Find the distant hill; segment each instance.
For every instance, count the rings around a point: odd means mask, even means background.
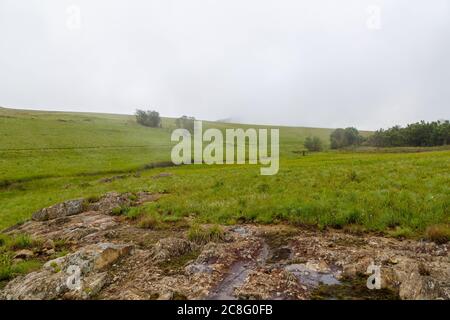
[[[175,118],[162,118],[162,128],[149,128],[137,124],[133,115],[43,111],[23,110],[0,108],[0,181],[26,179],[38,176],[56,176],[62,174],[88,174],[120,171],[140,167],[149,163],[170,160],[170,154],[173,144],[170,140],[170,135],[175,126]],[[299,156],[294,152],[303,149],[303,140],[310,135],[320,137],[327,145],[329,141],[329,136],[333,129],[317,128],[273,126],[269,128],[280,128],[280,154],[282,158],[290,158]],[[223,130],[227,128],[267,128],[268,126],[238,124],[220,122],[204,121],[204,129],[212,127]],[[1,159],[15,158],[14,162],[9,161],[7,166]]]
[[[0,117],[2,125],[0,129],[0,150],[11,149],[65,148],[99,147],[114,146],[120,147],[135,146],[149,146],[157,142],[157,144],[166,143],[171,139],[169,134],[175,127],[175,118],[162,118],[162,129],[144,127],[136,123],[133,115],[125,115],[94,113],[41,111],[0,108]],[[205,128],[216,127],[220,129],[241,127],[246,128],[252,127],[259,128],[280,128],[281,142],[292,147],[301,143],[307,135],[316,135],[323,139],[328,144],[329,133],[334,129],[318,128],[256,125],[233,123],[231,118],[220,121],[204,121]]]

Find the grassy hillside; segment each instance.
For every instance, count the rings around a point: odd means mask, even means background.
[[[134,116],[84,113],[48,112],[17,110],[0,108],[0,185],[8,181],[19,181],[42,177],[67,176],[73,175],[117,172],[136,169],[149,163],[161,161],[169,161],[172,144],[170,140],[171,131],[175,128],[174,119],[163,118],[163,129],[149,128],[136,124]],[[309,135],[317,135],[327,142],[332,129],[280,127],[280,133],[281,157],[292,157],[295,150],[303,149],[303,139]],[[204,129],[213,126],[219,129],[231,128],[235,127],[246,128],[251,126],[209,122],[204,122]]]
[[[169,160],[171,147],[169,139],[174,119],[164,119],[163,129],[154,129],[137,126],[131,116],[23,111],[0,109],[0,179],[10,183],[3,183],[0,195],[0,228],[6,227],[30,217],[32,211],[70,198],[98,196],[108,191],[131,192],[145,190],[165,194],[158,202],[149,204],[135,212],[125,214],[148,216],[163,223],[191,217],[195,221],[219,223],[252,222],[262,223],[285,222],[295,224],[374,231],[399,236],[422,236],[430,226],[438,226],[448,234],[450,219],[450,151],[394,153],[385,152],[327,152],[314,154],[304,157],[294,152],[302,148],[302,141],[309,133],[326,139],[331,129],[281,128],[281,160],[279,174],[272,176],[260,176],[258,165],[198,165],[137,170],[149,162]],[[215,127],[225,128],[233,125],[214,123]],[[172,175],[155,178],[161,171]]]

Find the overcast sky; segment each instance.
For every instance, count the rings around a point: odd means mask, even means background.
[[[228,118],[241,122],[324,127],[355,126],[362,129],[374,129],[421,120],[450,119],[450,0],[370,0],[71,0],[0,0],[0,106],[34,109],[133,113],[136,108],[156,109],[164,116],[192,115],[200,119],[214,120]]]

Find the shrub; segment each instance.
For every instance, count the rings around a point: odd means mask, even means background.
[[[364,138],[360,135],[358,129],[351,127],[343,129],[339,128],[333,131],[330,136],[330,145],[332,149],[337,149],[357,145],[364,141]]]
[[[137,123],[138,123],[145,126],[152,127],[161,127],[161,119],[159,113],[156,111],[152,111],[150,110],[146,111],[137,109],[135,114]]]
[[[308,151],[322,151],[323,149],[323,144],[320,138],[315,136],[313,137],[308,137],[305,139],[304,146]]]

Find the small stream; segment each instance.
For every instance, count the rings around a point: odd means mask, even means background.
[[[341,283],[334,275],[335,274],[331,273],[318,272],[309,268],[304,264],[292,264],[286,266],[285,270],[290,272],[296,276],[300,283],[305,285],[309,287],[316,287],[322,284],[329,285],[337,285]]]
[[[239,261],[233,264],[228,274],[222,281],[210,294],[206,299],[213,300],[236,300],[234,293],[235,288],[242,286],[246,279],[249,273],[259,265],[264,265],[269,255],[269,249],[268,245],[264,242],[262,242],[262,246],[258,255],[256,261]]]
[[[340,285],[341,283],[332,271],[326,272],[320,272],[304,264],[293,264],[283,265],[283,261],[289,260],[291,254],[291,250],[287,246],[276,248],[272,250],[263,238],[259,238],[261,245],[257,258],[253,260],[241,260],[234,263],[230,268],[226,276],[210,293],[206,298],[209,300],[236,300],[237,298],[234,293],[236,288],[242,287],[246,280],[248,275],[259,266],[263,266],[267,264],[279,267],[291,273],[297,278],[299,283],[309,288],[315,288],[321,285]],[[247,229],[241,227],[233,231],[243,236],[247,236],[249,234]]]

